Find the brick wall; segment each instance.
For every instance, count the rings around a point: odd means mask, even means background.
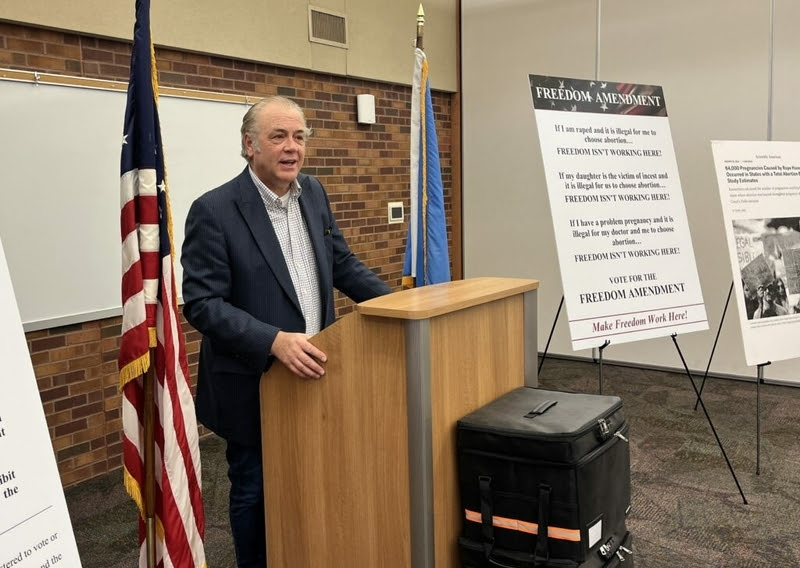
[[[171,49],[156,48],[160,85],[259,96],[276,93],[294,98],[304,109],[314,134],[308,148],[304,172],[317,176],[325,185],[340,226],[354,252],[396,290],[400,286],[407,224],[387,225],[387,201],[408,201],[410,87],[348,78]],[[121,467],[121,422],[116,361],[121,321],[119,317],[27,333],[28,344],[63,483],[66,487]],[[128,80],[130,43],[0,22],[0,67],[111,80]],[[449,235],[453,223],[451,190],[452,94],[433,93]],[[376,125],[357,125],[355,94],[373,93],[376,103]],[[195,375],[200,335],[184,322],[190,370]],[[352,302],[337,294],[337,312],[340,316],[352,310]],[[241,125],[231,124],[233,132]]]

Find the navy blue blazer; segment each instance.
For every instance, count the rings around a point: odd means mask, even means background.
[[[196,199],[188,212],[182,250],[184,314],[189,323],[203,335],[198,368],[196,410],[199,421],[225,439],[244,445],[260,445],[259,381],[261,374],[269,368],[274,358],[269,353],[278,331],[305,332],[305,322],[280,245],[260,195],[246,167],[236,178]],[[318,268],[323,328],[335,321],[333,287],[357,302],[392,292],[390,288],[351,252],[334,218],[326,192],[317,179],[300,173],[298,180],[302,188],[299,202],[310,236]]]

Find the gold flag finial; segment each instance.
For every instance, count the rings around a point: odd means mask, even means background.
[[[417,30],[416,47],[419,49],[423,49],[423,38],[425,18],[422,4],[420,3],[417,15]]]

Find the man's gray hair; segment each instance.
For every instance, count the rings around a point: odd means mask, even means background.
[[[241,129],[241,156],[249,161],[246,150],[245,141],[245,135],[249,135],[255,148],[258,149],[258,135],[260,128],[260,123],[258,117],[261,109],[271,104],[279,104],[295,110],[299,112],[305,125],[307,122],[303,109],[293,100],[283,96],[277,95],[272,95],[264,98],[248,109],[243,118]],[[306,128],[306,136],[311,136],[311,129]]]

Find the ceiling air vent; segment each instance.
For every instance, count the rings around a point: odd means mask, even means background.
[[[316,7],[309,6],[309,37],[310,41],[338,47],[347,48],[347,21],[345,15]]]

